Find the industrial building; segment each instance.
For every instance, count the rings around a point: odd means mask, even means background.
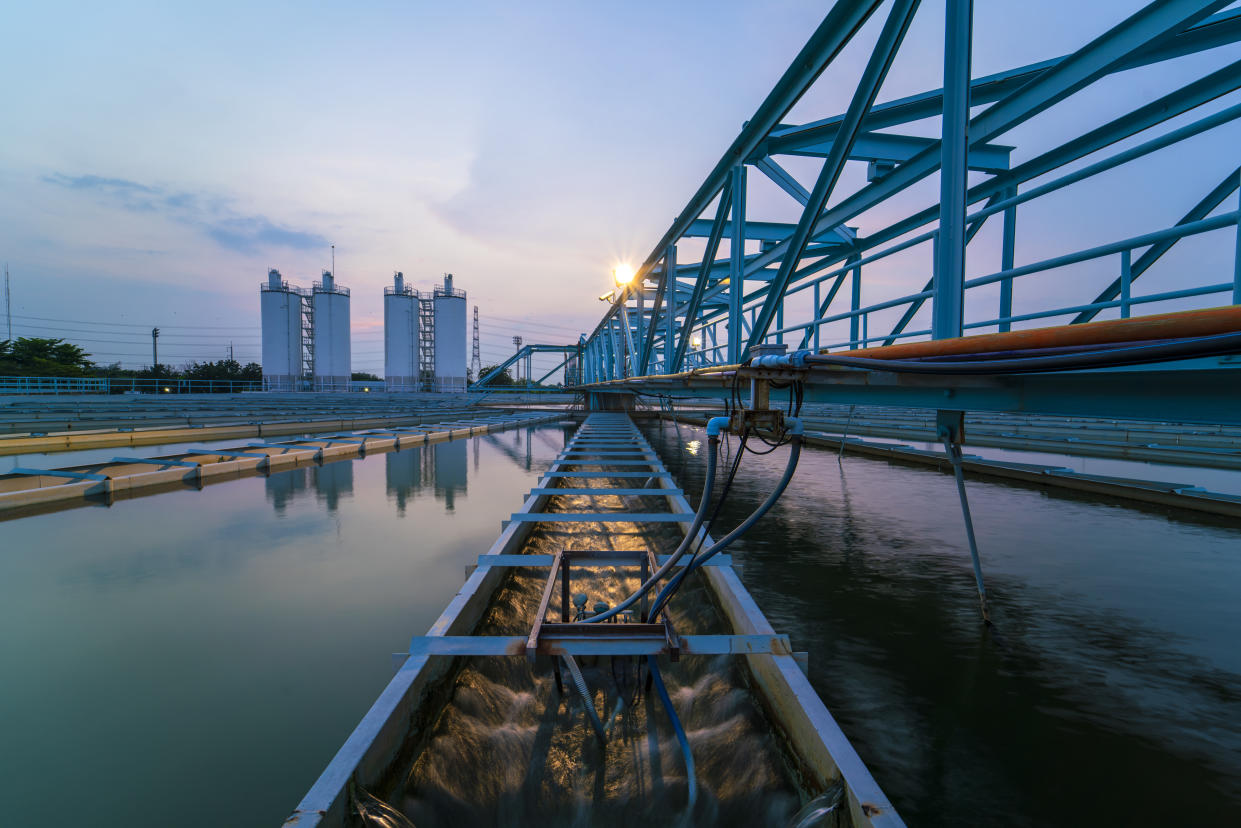
[[[393,286],[384,288],[385,358],[385,378],[387,391],[465,392],[467,383],[466,328],[466,292],[454,288],[452,274],[444,274],[442,285],[436,285],[430,293],[420,293],[406,284],[403,273],[396,272]]]
[[[279,269],[269,269],[268,281],[262,284],[260,293],[261,307],[263,389],[271,391],[292,391],[301,389],[303,376],[309,373],[307,339],[304,320],[306,292],[282,279]]]
[[[310,291],[284,281],[278,269],[270,269],[267,282],[261,284],[263,390],[276,391],[314,390],[319,391],[348,391],[351,374],[350,314],[350,291],[336,284],[332,272],[323,270],[322,280],[314,283]]]
[[[285,281],[278,270],[270,269],[267,281],[261,285],[263,388],[272,391],[350,391],[351,367],[350,290],[337,284],[332,273],[326,270],[309,291]],[[467,343],[466,292],[454,287],[452,274],[444,274],[442,285],[436,285],[429,294],[416,291],[397,270],[392,285],[384,288],[384,359],[385,389],[391,392],[465,392],[467,385]]]
[[[444,274],[443,285],[434,287],[432,300],[433,304],[434,331],[432,340],[434,344],[434,378],[430,390],[441,392],[465,392],[467,379],[466,331],[466,292],[453,288],[453,274]]]
[[[350,293],[348,288],[337,286],[330,271],[324,270],[321,281],[314,283],[312,295],[313,312],[312,327],[313,367],[313,390],[318,391],[349,391],[351,376],[350,309]]]
[[[403,273],[397,271],[394,275],[394,286],[384,288],[384,327],[385,387],[388,392],[398,391],[405,392],[419,390],[419,318],[421,297],[418,292],[406,284]]]

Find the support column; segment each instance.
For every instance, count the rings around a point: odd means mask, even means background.
[[[666,316],[663,369],[662,373],[668,374],[673,372],[675,322],[677,301],[676,264],[676,244],[668,245],[665,255],[666,282],[664,303]]]
[[[1014,265],[1016,210],[1016,204],[1006,208],[1003,213],[1001,265],[1001,271],[1011,270]],[[998,331],[1007,332],[1011,330],[1011,322],[1007,320],[1012,316],[1012,278],[1006,278],[1000,282],[1000,302]],[[1017,197],[1017,186],[1013,186],[1004,191],[1002,198],[1006,200]]]
[[[815,281],[813,289],[813,319],[812,338],[814,351],[818,352],[820,348],[820,327],[818,323],[820,303],[821,282]]]
[[[940,219],[932,319],[932,335],[934,339],[960,337],[963,330],[963,297],[966,247],[965,228],[968,151],[969,89],[971,64],[972,0],[947,0],[941,157]]]
[[[728,363],[735,364],[741,362],[744,357],[743,350],[745,338],[742,328],[742,306],[744,290],[744,259],[746,196],[746,168],[744,164],[740,164],[732,169],[732,219],[730,253],[729,290]]]
[[[1241,220],[1239,220],[1237,227],[1237,234],[1234,258],[1234,271],[1233,304],[1237,305],[1241,305]],[[1241,210],[1241,188],[1238,189],[1238,209]]]

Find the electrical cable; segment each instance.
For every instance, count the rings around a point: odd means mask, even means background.
[[[650,614],[653,618],[665,606],[691,572],[704,565],[706,561],[724,549],[752,528],[780,498],[791,480],[799,459],[803,440],[799,431],[792,434],[790,455],[783,475],[767,499],[747,518],[731,532],[704,552],[696,552],[689,562],[663,589],[656,597],[651,607]]]
[[[588,718],[595,733],[601,744],[606,744],[606,731],[595,708],[593,698],[586,684],[584,677],[572,656],[563,654],[562,659],[568,668],[574,684],[577,688],[585,706]]]
[[[886,359],[836,356],[827,354],[805,356],[805,364],[834,366],[907,373],[962,375],[983,374],[1033,373],[1081,369],[1118,367],[1198,357],[1229,355],[1241,350],[1241,332],[1226,333],[1151,344],[1129,345],[1092,351],[1006,359],[983,360],[971,359]]]
[[[705,517],[714,483],[719,441],[718,435],[710,435],[709,439],[707,475],[698,509],[684,538],[670,557],[655,573],[633,593],[614,607],[583,620],[587,623],[599,623],[614,617],[632,606],[655,586],[676,564],[697,537]]]
[[[688,790],[687,795],[687,810],[692,812],[697,800],[697,786],[694,762],[686,734],[682,725],[675,711],[670,697],[662,679],[655,656],[648,655],[648,663],[650,672],[655,688],[668,715],[674,732],[681,749],[686,769]]]

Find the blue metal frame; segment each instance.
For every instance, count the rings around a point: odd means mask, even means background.
[[[1217,211],[1237,193],[1241,172],[1234,158],[1225,159],[1223,180],[1171,225],[1033,263],[1013,261],[1020,207],[1240,119],[1239,102],[1157,134],[1151,130],[1241,89],[1241,60],[1202,75],[1167,95],[1081,133],[1014,166],[1010,148],[995,141],[1108,76],[1241,41],[1241,10],[1223,11],[1224,0],[1160,0],[1147,4],[1072,54],[971,80],[972,1],[948,0],[944,14],[944,87],[880,104],[874,102],[919,5],[917,0],[893,0],[845,114],[796,125],[781,120],[883,3],[839,0],[627,285],[620,289],[596,329],[581,342],[584,385],[742,362],[750,346],[787,341],[827,349],[861,349],[910,339],[1007,330],[1038,320],[1088,322],[1105,310],[1122,317],[1168,310],[1168,301],[1221,295],[1221,302],[1241,303],[1241,210]],[[1227,273],[1193,272],[1173,290],[1136,295],[1134,283],[1182,238],[1221,231],[1233,234],[1238,253]],[[1083,279],[1083,300],[1066,306],[1039,305],[1015,288],[1015,281],[1093,259],[1105,263],[1098,285]],[[918,292],[865,304],[866,265],[915,248],[929,251]],[[747,175],[751,167],[773,182],[802,210],[797,224],[762,220],[747,199]],[[964,266],[968,246],[990,216],[1003,221],[999,271],[966,279]],[[897,197],[939,172],[940,203],[913,211]],[[779,162],[790,155],[823,159],[816,181],[807,186]],[[867,183],[851,193],[836,193],[841,171],[850,162],[867,164]],[[964,303],[967,291],[996,284],[1000,301],[993,314]],[[940,139],[886,131],[930,118],[940,120]],[[846,223],[871,210],[893,219],[863,235]],[[805,290],[815,312],[785,321],[788,298]],[[706,238],[703,258],[691,262],[677,247],[687,238]],[[901,313],[895,325],[878,331],[878,313]],[[847,326],[847,337],[833,341],[833,325]],[[837,309],[847,281],[849,307]],[[727,256],[718,256],[722,239],[730,240]],[[1119,151],[1108,150],[1122,140],[1131,145]]]
[[[580,365],[581,349],[580,344],[566,345],[528,344],[521,347],[517,352],[469,387],[470,391],[483,390],[494,391],[500,388],[490,386],[491,381],[500,376],[507,368],[524,361],[527,368],[525,382],[520,387],[530,389],[538,386],[555,372],[568,364],[570,360],[577,358]],[[561,354],[565,357],[554,367],[545,373],[537,380],[531,380],[532,356],[536,353],[552,353]],[[566,381],[566,385],[577,384]]]

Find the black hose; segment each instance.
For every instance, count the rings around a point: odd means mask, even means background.
[[[601,744],[606,744],[606,731],[595,708],[593,698],[586,684],[584,677],[572,656],[566,655],[561,657],[568,668],[573,681],[582,699],[587,712],[587,716],[598,739]]]
[[[799,433],[791,437],[791,450],[784,474],[770,495],[749,517],[722,539],[718,541],[705,552],[696,552],[687,565],[671,580],[657,596],[650,609],[650,614],[653,618],[667,603],[679,588],[684,579],[694,570],[727,547],[746,532],[764,516],[783,494],[791,480],[799,459],[803,439]]]

